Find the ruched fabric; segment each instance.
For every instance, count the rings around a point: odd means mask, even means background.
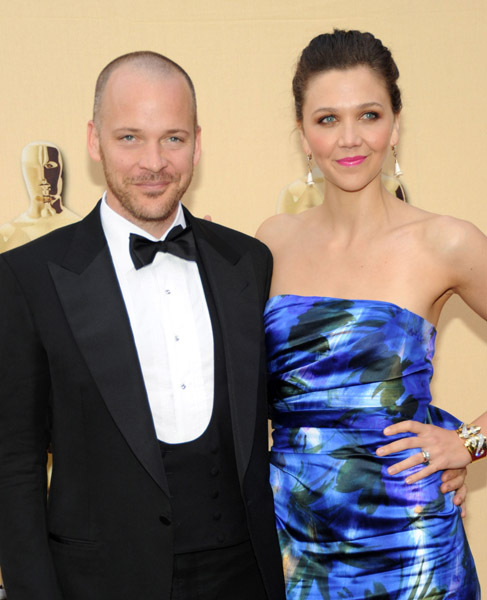
[[[271,481],[274,492],[277,526],[283,559],[288,600],[475,600],[480,598],[479,585],[472,556],[465,535],[459,509],[452,502],[453,494],[440,493],[440,472],[410,486],[404,482],[406,474],[388,475],[387,467],[418,451],[417,449],[382,458],[377,457],[375,449],[395,439],[383,435],[384,426],[409,419],[453,429],[459,426],[459,420],[431,405],[430,383],[436,331],[433,326],[418,315],[389,302],[286,295],[271,298],[267,303],[265,317],[273,440],[271,455]]]

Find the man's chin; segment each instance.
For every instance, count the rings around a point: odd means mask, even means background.
[[[174,217],[177,211],[179,203],[179,198],[164,204],[164,206],[151,206],[141,207],[136,213],[137,218],[143,221],[150,222],[166,221],[166,220]],[[152,198],[153,199],[160,197],[160,195]]]
[[[118,193],[119,194],[112,193],[115,198],[115,204],[113,207],[116,211],[126,215],[130,220],[134,219],[138,222],[162,222],[174,217],[177,211],[180,199],[182,195],[176,190],[166,190],[143,191],[136,194]],[[119,211],[115,206],[119,207]]]

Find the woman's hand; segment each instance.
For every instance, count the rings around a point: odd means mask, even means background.
[[[441,492],[445,494],[451,491],[455,491],[455,494],[453,498],[453,503],[457,506],[461,506],[461,516],[463,519],[466,515],[466,504],[465,504],[467,493],[467,488],[465,481],[467,473],[467,468],[461,469],[451,469],[444,471],[441,477],[442,483],[440,488]]]
[[[438,471],[444,471],[450,469],[462,469],[472,462],[470,454],[457,434],[454,430],[449,430],[433,425],[429,425],[409,420],[389,426],[384,431],[385,436],[397,435],[403,433],[412,433],[417,435],[410,437],[405,437],[378,448],[376,452],[378,456],[385,456],[410,449],[418,448],[418,452],[404,460],[394,464],[388,468],[388,473],[393,475],[418,465],[424,464],[424,468],[406,478],[406,483],[411,484],[427,477]]]

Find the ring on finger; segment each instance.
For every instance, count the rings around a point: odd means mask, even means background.
[[[423,456],[423,464],[428,465],[429,465],[430,459],[430,454],[427,450],[423,449],[421,449],[421,452]]]

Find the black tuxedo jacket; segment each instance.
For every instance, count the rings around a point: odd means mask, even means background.
[[[0,312],[2,320],[0,353],[0,560],[9,600],[168,600],[171,586],[173,530],[168,487],[130,325],[101,224],[98,207],[83,220],[0,256]],[[262,314],[269,289],[272,261],[268,249],[252,238],[210,222],[196,219],[186,212],[211,287],[221,325],[228,376],[232,432],[234,436],[238,472],[254,549],[270,600],[284,599],[281,562],[274,523],[273,500],[268,481],[267,423],[264,341]],[[49,497],[46,501],[46,448],[52,448],[53,468]]]

